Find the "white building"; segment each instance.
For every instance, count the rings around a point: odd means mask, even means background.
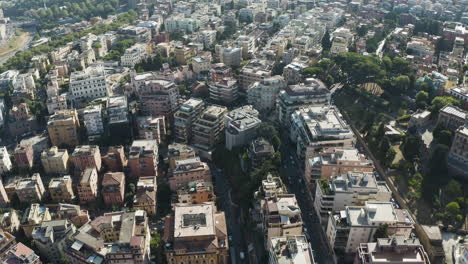
[[[72,72],[70,76],[70,92],[72,96],[72,100],[76,102],[81,101],[87,101],[92,100],[97,98],[106,97],[111,94],[110,86],[106,79],[106,73],[102,67],[89,67],[82,71]]]
[[[354,37],[354,36],[348,28],[341,27],[337,29],[331,34],[332,40],[332,46],[330,50],[330,53],[336,55],[336,54],[348,52],[348,47],[352,44]]]
[[[174,16],[169,16],[165,21],[165,29],[166,31],[171,33],[172,32],[182,31],[186,33],[190,33],[193,32],[198,29],[198,26],[197,21],[191,18],[187,18],[183,15],[172,15]]]
[[[283,77],[279,75],[276,75],[271,77],[266,78],[262,81],[253,83],[247,91],[247,99],[249,104],[253,105],[257,110],[262,111],[271,111],[276,109],[277,96],[280,90],[284,89],[286,86],[286,84]]]
[[[238,81],[233,78],[229,77],[230,78],[224,78],[218,81],[219,82],[210,83],[209,85],[210,99],[211,99],[217,102],[225,104],[230,104],[237,100],[239,95],[238,94],[238,87],[237,82]]]
[[[234,66],[239,66],[241,62],[242,58],[242,50],[239,48],[223,48],[220,50],[220,54],[221,62],[223,63],[227,66],[233,67]]]
[[[102,109],[101,105],[97,104],[99,105],[91,105],[85,108],[84,113],[84,125],[87,131],[87,134],[90,139],[93,138],[98,137],[103,134],[104,130],[102,116]]]
[[[319,220],[327,220],[329,212],[345,210],[345,206],[360,206],[364,205],[366,201],[389,202],[391,199],[392,194],[385,182],[381,182],[377,180],[372,172],[349,172],[346,174],[334,177],[329,181],[322,181],[317,184],[315,196],[314,205],[317,215],[324,217]]]
[[[5,107],[5,103],[3,98],[0,98],[0,126],[1,128],[4,124],[4,117]]]
[[[272,68],[273,62],[265,60],[259,60],[255,59],[250,61],[247,65],[243,67],[239,75],[239,83],[241,89],[246,90],[254,83],[258,81],[262,81],[267,78],[271,77],[272,72]]]
[[[10,157],[6,148],[7,147],[0,147],[0,175],[2,175],[5,173],[9,172],[12,168],[13,166]]]
[[[255,41],[255,38],[251,36],[244,35],[240,35],[236,40],[237,45],[242,48],[242,55],[243,59],[247,59],[251,56],[249,55],[252,54],[256,51]]]
[[[136,43],[136,44],[129,48],[124,51],[126,52],[122,55],[121,60],[121,66],[126,67],[133,67],[147,57],[147,48],[145,43]]]
[[[278,118],[280,123],[287,126],[289,123],[290,117],[293,112],[298,109],[310,106],[324,105],[329,103],[331,98],[331,93],[326,87],[324,83],[317,79],[309,78],[305,80],[305,82],[300,84],[294,85],[290,85],[284,90],[280,91],[278,98],[277,104]]]
[[[290,130],[290,139],[297,144],[297,153],[300,157],[304,157],[306,149],[310,147],[314,148],[320,148],[325,146],[330,147],[351,147],[354,142],[354,135],[349,125],[345,122],[337,108],[331,105],[324,106],[317,106],[302,108],[296,111],[291,115]]]
[[[53,115],[56,111],[63,110],[67,109],[67,104],[66,95],[64,94],[60,95],[54,96],[53,97],[49,97],[46,102],[47,106],[48,112],[50,115]]]
[[[339,212],[339,214],[330,214],[326,231],[326,236],[331,247],[337,251],[341,251],[349,254],[354,253],[361,243],[368,243],[374,241],[374,235],[379,226],[384,224],[388,225],[387,231],[389,236],[394,235],[409,238],[414,226],[414,221],[407,210],[403,209],[396,209],[391,202],[366,202],[364,206],[347,206],[345,210]]]
[[[213,45],[216,41],[216,37],[217,31],[213,30],[204,30],[199,33],[199,40],[204,46],[206,48],[212,47]]]
[[[283,70],[283,76],[285,80],[288,85],[300,83],[302,81],[303,77],[302,72],[309,66],[304,63],[293,61],[293,62],[285,66]]]
[[[256,132],[257,127],[261,124],[261,120],[258,117],[259,113],[251,105],[247,105],[235,109],[231,111],[225,116],[226,120],[225,145],[228,150],[232,150],[233,147],[246,145],[247,144],[256,137],[257,133]]]
[[[270,240],[269,245],[269,260],[268,264],[285,264],[289,263],[294,264],[315,264],[314,256],[313,255],[313,251],[310,245],[305,236],[302,235],[298,236],[291,236],[275,237]]]

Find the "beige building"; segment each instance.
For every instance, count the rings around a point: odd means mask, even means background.
[[[74,194],[72,186],[72,178],[68,175],[66,175],[61,178],[57,178],[53,179],[49,182],[49,192],[53,201],[69,201],[73,199],[74,199]]]
[[[78,194],[80,202],[81,204],[90,202],[95,201],[97,197],[98,187],[98,174],[96,169],[94,168],[86,168],[81,174],[81,178],[77,188],[78,190]]]
[[[28,238],[30,238],[34,227],[39,226],[42,222],[51,220],[51,216],[48,208],[44,206],[40,206],[40,204],[34,203],[29,207],[27,208],[23,215],[21,222],[21,227]]]
[[[175,112],[174,117],[174,130],[175,138],[177,142],[188,143],[191,139],[192,134],[191,131],[193,122],[199,117],[203,110],[204,104],[203,100],[192,98],[180,105],[179,109]]]
[[[177,191],[180,187],[184,187],[190,182],[198,180],[202,180],[211,181],[211,173],[208,164],[204,162],[200,161],[200,157],[190,158],[191,159],[180,160],[176,161],[176,167],[172,170],[171,174],[168,179],[170,187],[172,191]]]
[[[50,116],[47,124],[48,131],[51,142],[53,146],[59,146],[64,145],[71,146],[75,146],[79,144],[79,140],[78,129],[80,126],[76,110],[73,109],[69,110],[65,110],[57,111],[54,115]]]
[[[166,257],[168,264],[194,263],[200,259],[204,260],[208,263],[229,263],[229,247],[228,236],[224,212],[217,212],[214,203],[205,203],[194,205],[184,205],[180,204],[175,206],[174,215],[167,217],[164,236],[164,240],[169,246],[165,248]]]
[[[212,105],[207,107],[200,117],[194,122],[192,129],[193,143],[195,147],[205,150],[211,150],[215,145],[221,141],[224,135],[225,121],[224,117],[227,112],[227,108],[219,106]]]
[[[173,143],[168,146],[168,153],[169,165],[170,169],[174,169],[176,166],[176,161],[181,160],[192,158],[196,158],[196,154],[193,148],[185,144]]]
[[[68,173],[68,163],[69,157],[67,149],[60,149],[56,146],[52,146],[49,150],[41,152],[41,161],[45,172],[49,174],[64,174]]]
[[[137,184],[135,197],[134,198],[133,208],[143,210],[149,215],[155,215],[156,211],[156,200],[157,184],[156,177],[152,176],[148,176],[144,177],[140,177]]]
[[[458,174],[464,176],[466,180],[468,177],[468,124],[464,124],[466,125],[460,127],[456,130],[455,135],[448,157],[448,166],[452,169]]]
[[[44,198],[45,190],[41,177],[39,173],[34,173],[31,177],[27,178],[23,178],[17,182],[16,187],[16,193],[20,201],[23,202],[29,203],[33,201],[40,201]]]

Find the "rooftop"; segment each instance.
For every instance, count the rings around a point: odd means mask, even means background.
[[[203,236],[214,236],[215,234],[214,218],[215,209],[213,204],[209,203],[204,204],[190,205],[179,205],[175,207],[174,237],[177,238]]]

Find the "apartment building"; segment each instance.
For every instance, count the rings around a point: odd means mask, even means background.
[[[77,187],[78,192],[78,196],[81,204],[90,203],[88,202],[93,202],[97,199],[98,191],[98,174],[96,168],[93,168],[89,167],[85,169],[84,169],[81,175],[80,181]]]
[[[90,220],[90,217],[87,210],[81,209],[80,205],[71,204],[59,203],[58,206],[55,217],[57,219],[67,219],[74,225],[78,227],[82,226]]]
[[[19,168],[28,169],[32,168],[34,161],[34,156],[33,149],[31,145],[23,145],[19,144],[15,149],[14,153],[15,161],[16,164]]]
[[[144,84],[139,87],[137,92],[141,103],[141,110],[144,115],[155,116],[165,116],[166,119],[171,120],[174,113],[177,109],[179,105],[178,101],[179,97],[179,90],[174,82],[165,80],[152,79],[154,80],[147,80]]]
[[[25,233],[26,237],[30,238],[32,237],[32,233],[34,229],[36,226],[40,226],[42,222],[49,221],[51,220],[51,216],[48,208],[44,206],[40,206],[40,204],[34,203],[32,203],[25,211],[22,218],[21,223],[21,227]]]
[[[156,140],[158,145],[165,139],[166,135],[166,125],[164,116],[155,117],[147,116],[139,117],[137,119],[138,138],[142,139],[151,140]]]
[[[289,236],[278,237],[274,237],[269,242],[268,255],[269,257],[268,264],[295,263],[311,264],[315,264],[314,256],[313,251],[310,244],[307,240],[305,236],[301,235],[287,235]]]
[[[279,194],[269,199],[263,201],[261,210],[262,226],[263,232],[265,235],[265,247],[268,248],[268,243],[275,237],[281,237],[287,235],[302,235],[303,225],[301,210],[294,194]]]
[[[41,154],[41,162],[45,172],[48,174],[64,174],[68,173],[68,165],[69,157],[67,149],[59,149],[56,145],[47,150],[43,151]]]
[[[269,61],[253,59],[246,65],[242,69],[239,75],[239,83],[240,87],[243,91],[247,91],[252,84],[256,82],[260,82],[267,78],[271,77],[272,73],[272,67],[273,63],[269,62]]]
[[[109,170],[113,172],[118,172],[123,170],[127,165],[127,159],[125,155],[124,147],[122,146],[112,146],[110,147],[109,147],[106,154],[102,157],[102,161],[107,168]]]
[[[5,253],[0,256],[0,261],[3,263],[16,263],[23,264],[21,263],[36,264],[42,264],[42,263],[39,257],[33,250],[22,243],[20,242],[21,243],[17,243],[10,247],[8,249]]]
[[[70,73],[70,80],[69,89],[71,97],[74,102],[87,102],[97,98],[106,97],[112,94],[111,88],[108,82],[105,70],[101,67],[88,67],[82,71],[78,71]]]
[[[89,140],[93,140],[97,139],[104,133],[104,129],[102,113],[102,106],[99,104],[95,105],[91,105],[86,107],[83,112],[84,126],[86,129]]]
[[[52,200],[57,201],[70,201],[74,199],[74,193],[73,189],[72,178],[68,175],[67,175],[60,178],[55,178],[50,180],[48,188]]]
[[[31,177],[21,178],[16,184],[15,190],[17,195],[20,202],[30,203],[33,201],[39,202],[43,199],[45,194],[45,189],[41,177],[39,173],[34,173]]]
[[[102,188],[101,192],[104,202],[108,206],[119,206],[123,205],[124,200],[125,186],[125,176],[123,172],[116,172],[112,173],[108,173],[104,174],[102,181]]]
[[[325,106],[314,106],[303,108],[294,112],[291,116],[290,128],[289,135],[291,140],[296,143],[298,156],[302,158],[313,156],[316,151],[326,147],[351,147],[354,143],[354,135],[349,125],[345,122],[337,108],[335,106],[327,105]]]
[[[216,197],[214,192],[213,185],[210,181],[202,180],[198,180],[190,182],[185,186],[179,187],[177,191],[178,201],[179,203],[200,204],[215,201]]]
[[[131,47],[126,49],[124,53],[121,57],[121,66],[126,67],[134,67],[134,66],[142,61],[148,56],[147,51],[147,47],[146,43],[136,43]]]
[[[209,263],[229,263],[229,243],[224,212],[218,212],[213,202],[193,205],[185,204],[179,204],[174,207],[174,215],[166,217],[166,225],[163,239],[167,246],[165,250],[166,258],[168,264],[188,263],[197,259],[202,259]]]
[[[368,243],[374,241],[374,235],[379,225],[388,225],[388,236],[392,235],[401,236],[405,238],[409,238],[414,226],[414,221],[406,209],[396,209],[391,202],[371,202],[367,201],[364,206],[346,206],[345,210],[339,212],[339,214],[330,214],[326,230],[326,236],[330,245],[337,252],[342,252],[348,254],[355,253],[357,248],[363,243]]]
[[[251,105],[247,105],[235,109],[227,113],[225,117],[227,121],[225,135],[225,145],[228,150],[232,150],[233,146],[234,147],[242,146],[247,144],[254,139],[257,135],[256,131],[258,127],[261,123],[261,121],[258,117],[259,113]]]
[[[353,264],[384,264],[399,263],[430,264],[430,259],[424,248],[420,243],[419,239],[415,238],[407,238],[396,236],[386,238],[379,238],[376,242],[370,243],[364,243],[360,244],[356,251],[356,256]]]
[[[211,68],[211,61],[207,58],[203,56],[199,56],[192,59],[192,64],[193,72],[198,75],[198,74],[205,73],[209,72]]]
[[[158,160],[159,156],[158,149],[158,145],[155,140],[134,140],[130,149],[128,159],[128,166],[130,170],[132,177],[150,176],[157,176]]]
[[[201,114],[203,110],[204,106],[203,100],[194,98],[190,98],[190,99],[181,104],[179,108],[174,115],[174,131],[176,142],[189,143],[192,137],[192,125],[195,121]]]
[[[8,207],[10,202],[10,200],[7,194],[4,186],[2,180],[0,180],[0,207]]]
[[[210,73],[211,81],[214,82],[218,82],[223,79],[226,78],[232,77],[232,73],[231,68],[227,65],[223,63],[217,63],[211,65]]]
[[[323,82],[317,79],[312,78],[308,78],[302,83],[294,85],[289,85],[283,90],[278,94],[277,109],[279,122],[283,124],[288,125],[290,120],[291,114],[295,111],[301,108],[312,106],[325,105],[329,103],[331,98],[331,94]]]
[[[129,122],[129,117],[128,104],[127,97],[125,96],[111,96],[113,97],[108,97],[107,104],[107,111],[109,128],[111,129],[112,127],[113,126],[121,124],[125,124]]]
[[[242,49],[240,48],[232,47],[228,47],[224,48],[223,46],[220,51],[220,55],[221,63],[222,63],[227,66],[232,67],[239,67],[242,60]]]
[[[7,173],[11,170],[13,166],[9,155],[7,150],[5,146],[1,147],[0,148],[0,175]]]
[[[193,158],[197,157],[196,156],[195,150],[191,147],[187,145],[178,143],[173,143],[168,146],[168,152],[169,168],[173,170],[176,166],[176,161],[181,160]]]
[[[260,167],[263,162],[268,159],[274,156],[275,150],[272,144],[265,139],[265,138],[260,137],[251,141],[248,146],[247,153],[248,156],[251,162],[251,166],[252,168],[256,168]]]
[[[309,181],[319,179],[329,179],[334,176],[346,174],[348,172],[372,172],[374,168],[372,161],[368,159],[354,147],[345,148],[335,147],[329,147],[331,148],[326,148],[310,157],[306,154],[305,173],[305,178]]]
[[[274,75],[276,76],[269,77],[259,82],[256,82],[251,85],[247,91],[247,100],[249,104],[253,105],[256,109],[260,111],[265,112],[273,111],[276,107],[276,103],[278,94],[280,90],[286,88],[286,83],[283,77],[279,75]]]
[[[177,160],[175,163],[175,167],[172,171],[169,177],[169,185],[172,191],[177,191],[180,187],[184,187],[190,182],[197,180],[204,180],[211,181],[211,173],[208,164],[200,161],[200,158],[196,157],[182,160]]]
[[[468,172],[468,123],[463,126],[460,126],[455,132],[455,136],[451,146],[450,151],[448,157],[448,166],[458,174],[467,178]]]
[[[77,170],[82,171],[89,167],[94,168],[98,171],[101,169],[102,162],[101,157],[99,146],[95,145],[80,145],[75,148],[70,158],[72,163]]]
[[[211,150],[216,144],[220,142],[222,138],[225,125],[225,119],[224,117],[227,112],[227,108],[219,106],[210,105],[203,111],[200,117],[196,120],[192,126],[192,133],[193,143],[195,147],[200,148],[206,150]]]
[[[79,144],[79,140],[78,129],[80,126],[77,113],[74,109],[58,111],[56,113],[49,117],[47,124],[48,133],[53,146],[59,146],[64,145],[71,146],[75,146]]]
[[[131,212],[116,212],[106,213],[85,224],[69,237],[67,245],[64,249],[65,259],[72,263],[85,263],[91,260],[95,263],[149,263],[150,253],[150,241],[151,237],[148,225],[148,217],[145,211],[139,210]]]
[[[454,131],[465,124],[468,120],[468,116],[467,111],[464,110],[452,105],[446,105],[446,106],[442,108],[439,112],[438,120],[437,121],[437,125],[441,125],[445,127],[445,128],[449,130]]]
[[[283,76],[285,81],[288,85],[292,85],[297,84],[302,82],[303,78],[303,71],[309,66],[306,64],[298,61],[294,61],[289,64],[285,66],[283,72]]]
[[[239,96],[238,89],[237,80],[233,78],[224,78],[217,82],[211,83],[209,85],[210,99],[216,102],[221,103],[227,105],[231,104],[237,100]]]
[[[156,195],[157,191],[157,181],[155,176],[144,176],[139,178],[136,188],[136,192],[133,203],[133,208],[140,210],[144,210],[149,215],[155,215],[157,206],[157,199]]]
[[[66,248],[67,244],[68,237],[72,235],[76,231],[76,227],[67,220],[56,220],[46,221],[42,222],[40,226],[34,228],[32,235],[33,240],[34,244],[37,248],[41,256],[43,256],[49,261],[55,263],[60,263],[64,256],[64,249]]]
[[[319,215],[323,218],[319,220],[328,220],[328,213],[344,210],[346,206],[363,206],[366,201],[387,202],[391,200],[392,195],[391,191],[384,181],[377,181],[377,180],[372,172],[352,172],[350,171],[341,175],[332,177],[330,180],[322,181],[318,181],[316,189],[314,203],[314,207],[318,215]]]
[[[48,111],[49,114],[52,115],[56,113],[57,111],[66,110],[68,106],[67,105],[67,99],[65,95],[58,95],[56,96],[48,97],[46,103]]]

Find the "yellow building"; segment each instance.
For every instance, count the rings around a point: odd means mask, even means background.
[[[133,205],[134,209],[138,209],[143,210],[149,215],[155,215],[156,211],[156,200],[157,182],[155,176],[148,176],[144,177],[140,177],[137,184],[137,188]]]
[[[52,180],[49,183],[49,192],[53,201],[69,201],[73,199],[74,198],[74,194],[72,186],[72,181],[71,177],[68,175],[61,178],[50,179]]]
[[[77,114],[77,112],[73,109],[69,110],[65,110],[57,111],[54,115],[50,116],[47,126],[50,139],[53,146],[67,145],[68,146],[75,146],[79,144],[79,140],[78,129],[80,125]]]
[[[55,145],[48,150],[42,152],[41,157],[41,161],[44,169],[46,173],[63,174],[67,174],[68,172],[68,162],[69,158],[68,151],[65,149],[58,149]]]
[[[207,263],[225,264],[229,262],[229,246],[228,237],[224,212],[217,212],[216,207],[213,202],[195,205],[191,205],[179,204],[175,206],[174,215],[166,217],[166,224],[164,236],[164,240],[168,245],[165,250],[167,263],[172,264],[195,263],[201,259]]]

